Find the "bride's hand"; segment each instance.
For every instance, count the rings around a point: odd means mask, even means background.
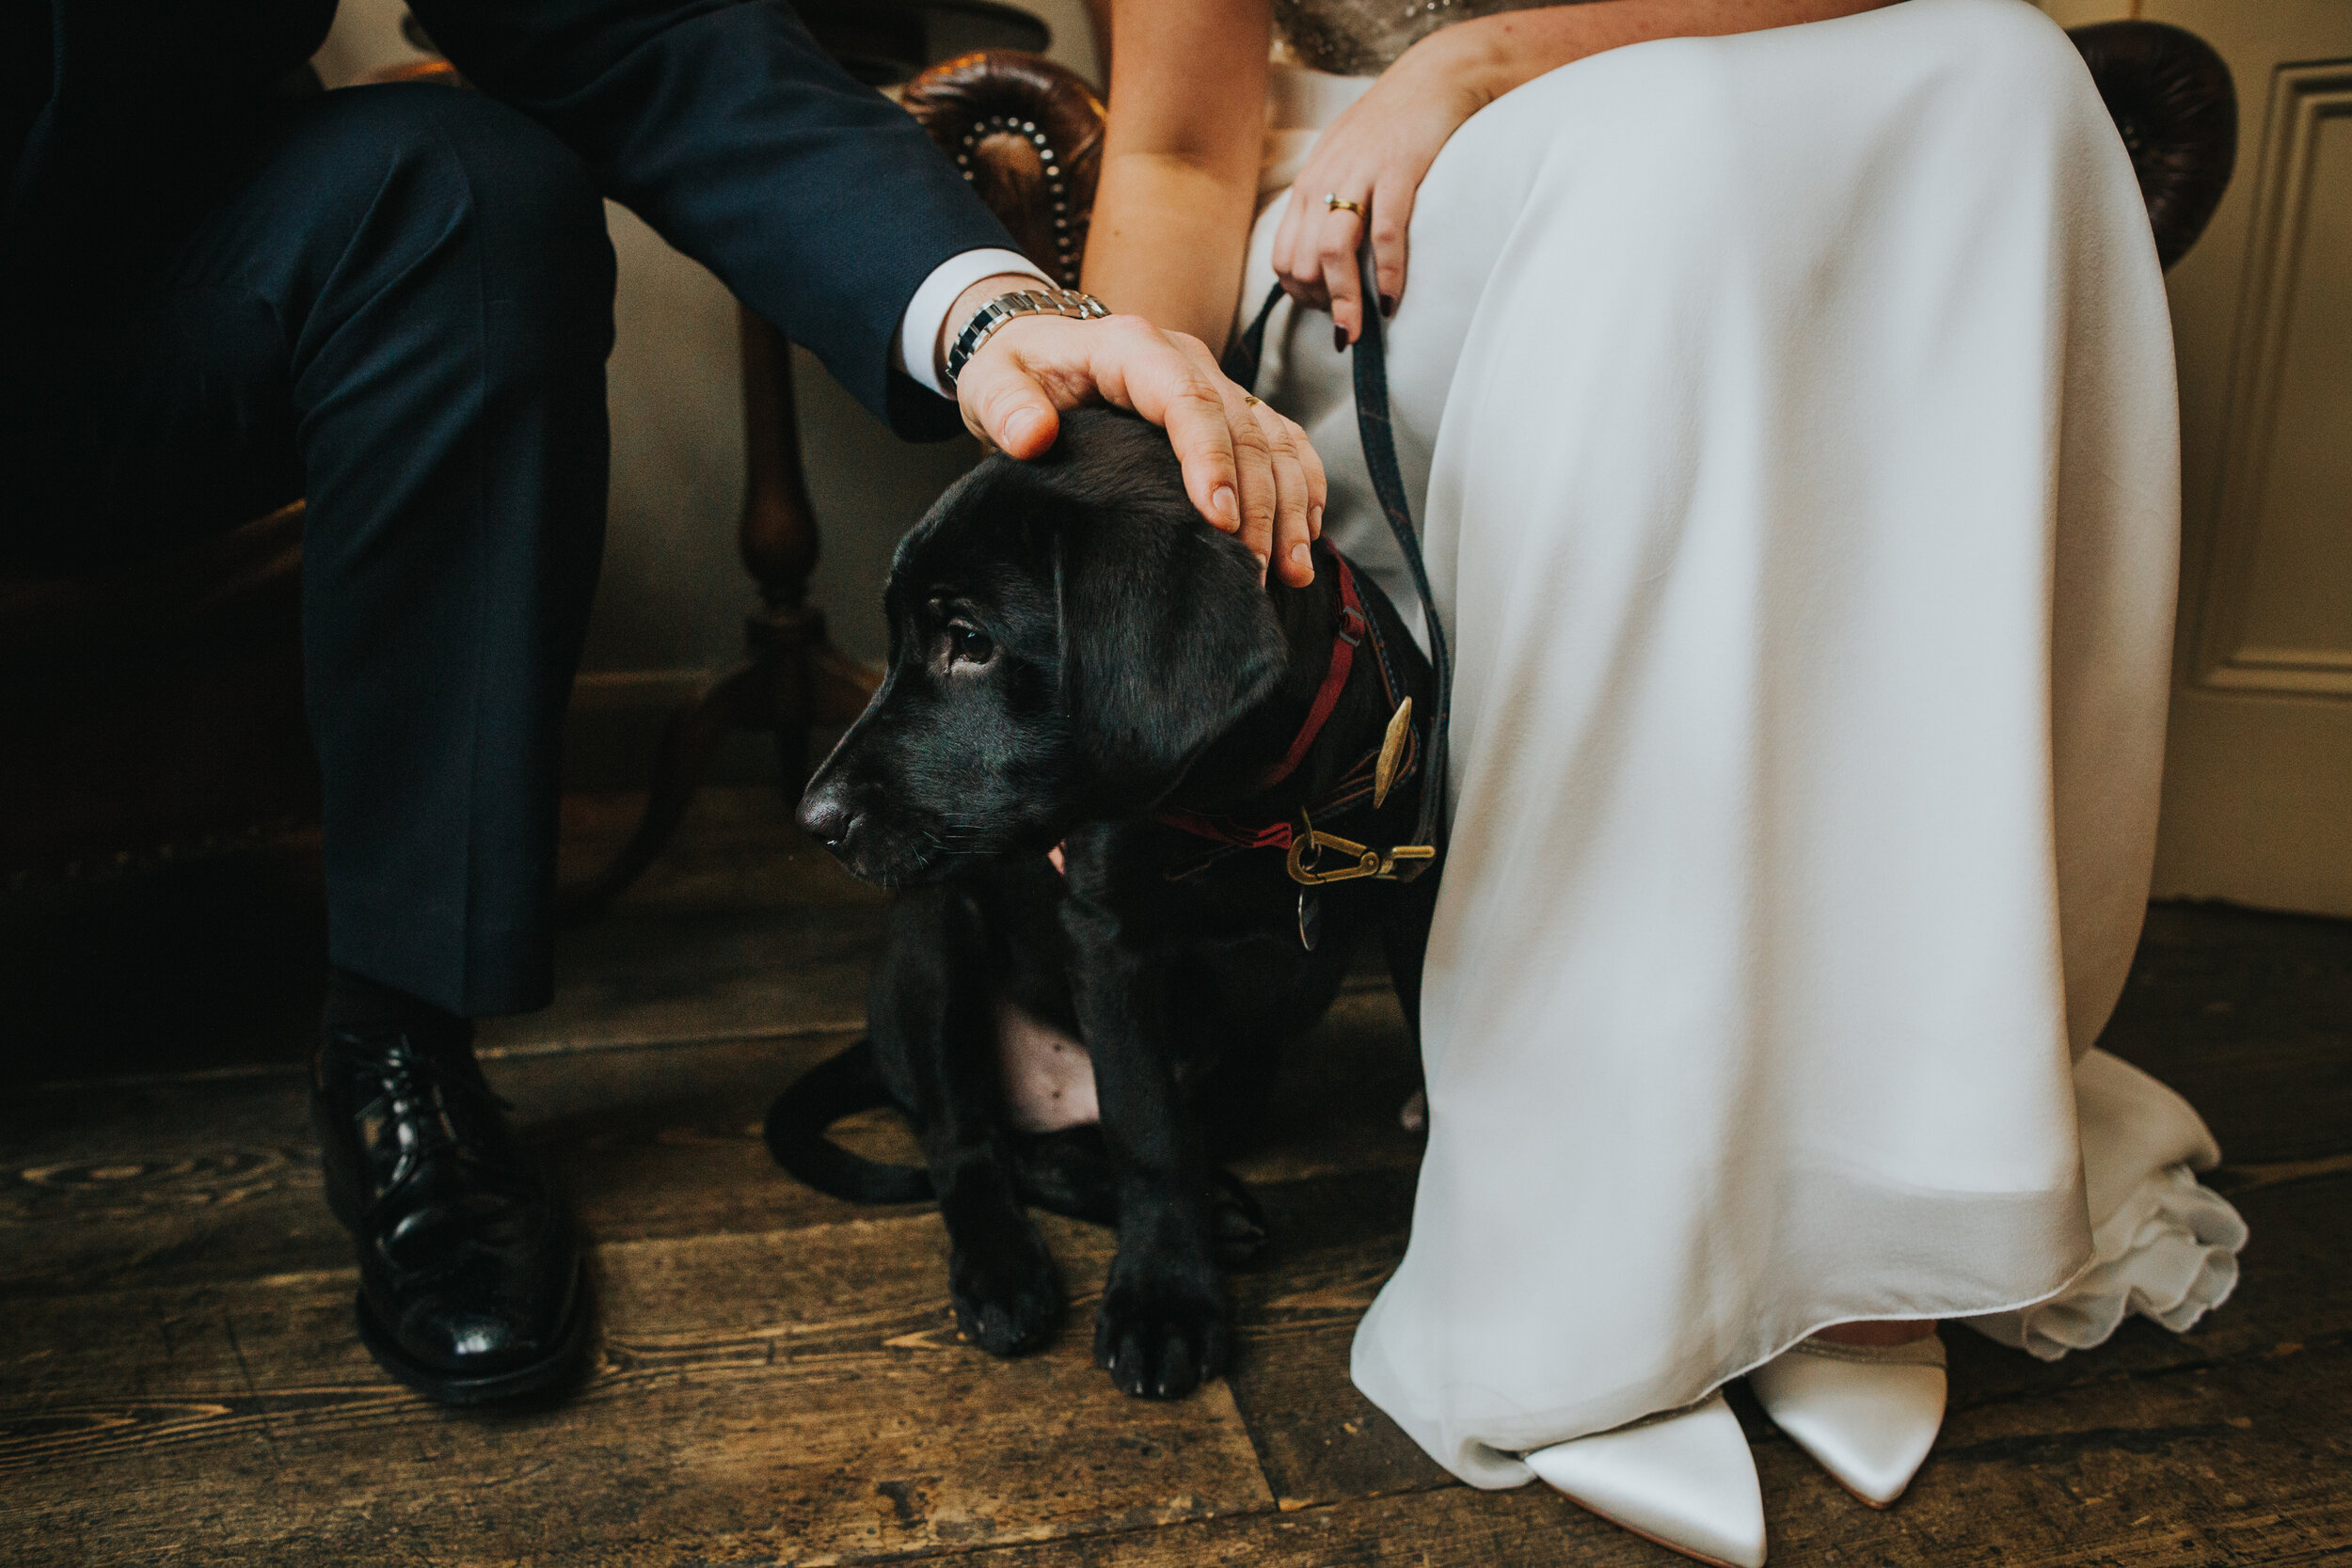
[[[1320,136],[1294,185],[1273,245],[1273,265],[1285,290],[1302,304],[1331,311],[1338,346],[1352,343],[1363,322],[1358,254],[1366,220],[1371,224],[1380,309],[1391,314],[1406,284],[1408,225],[1418,186],[1446,140],[1491,97],[1448,37],[1450,27],[1432,35],[1408,50]],[[1327,195],[1355,202],[1364,215],[1327,204]]]

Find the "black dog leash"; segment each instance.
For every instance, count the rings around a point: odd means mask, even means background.
[[[1341,876],[1375,874],[1410,881],[1432,864],[1443,832],[1447,733],[1452,678],[1450,649],[1431,586],[1395,453],[1388,391],[1382,319],[1368,304],[1378,297],[1369,244],[1359,256],[1364,302],[1362,326],[1353,349],[1353,376],[1359,441],[1375,496],[1407,566],[1424,614],[1436,689],[1435,711],[1427,716],[1426,739],[1417,748],[1423,774],[1422,804],[1412,844],[1391,852],[1378,871],[1350,870]],[[1222,367],[1227,376],[1245,388],[1253,388],[1262,361],[1264,337],[1272,312],[1284,294],[1279,282],[1267,296],[1249,325],[1228,348]],[[1332,844],[1370,857],[1377,854],[1340,839]]]

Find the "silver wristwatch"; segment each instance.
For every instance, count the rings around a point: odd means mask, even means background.
[[[963,368],[985,341],[1007,323],[1023,315],[1041,314],[1085,320],[1109,316],[1108,308],[1089,293],[1041,282],[1034,288],[1015,291],[994,297],[975,311],[957,337],[948,352],[945,372],[946,389],[952,394]]]

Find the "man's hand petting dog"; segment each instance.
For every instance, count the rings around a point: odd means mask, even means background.
[[[1018,319],[997,329],[965,367],[956,388],[964,422],[980,440],[1018,459],[1038,458],[1054,446],[1061,411],[1097,401],[1134,412],[1164,428],[1181,462],[1187,497],[1213,526],[1239,536],[1264,572],[1271,560],[1283,582],[1303,587],[1314,579],[1309,544],[1320,535],[1327,487],[1323,465],[1300,428],[1223,375],[1206,344],[1185,334],[1164,331],[1140,317],[1119,315],[1088,322],[1044,316]],[[989,299],[1036,281],[1018,275],[982,279],[959,298],[946,321],[959,325]]]

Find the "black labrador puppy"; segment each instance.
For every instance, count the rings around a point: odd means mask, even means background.
[[[902,1200],[935,1195],[951,1239],[950,1293],[963,1331],[994,1354],[1040,1345],[1060,1317],[1061,1288],[1025,1203],[1117,1225],[1120,1243],[1096,1321],[1096,1357],[1128,1394],[1178,1398],[1226,1368],[1231,1341],[1219,1242],[1248,1238],[1255,1211],[1211,1162],[1261,1100],[1279,1047],[1327,1012],[1361,935],[1377,929],[1408,1019],[1413,1019],[1436,877],[1400,855],[1408,880],[1378,874],[1413,832],[1424,781],[1409,700],[1429,713],[1429,667],[1377,586],[1326,550],[1311,587],[1264,586],[1247,549],[1197,516],[1165,436],[1139,419],[1101,411],[1070,414],[1055,451],[1037,463],[991,458],[949,490],[898,547],[884,595],[891,642],[885,683],[811,782],[799,821],[860,878],[898,889],[869,1000],[870,1041],[820,1069],[777,1102],[770,1144],[795,1173],[841,1196]],[[1007,1093],[1023,1036],[1083,1042],[1073,1098],[1099,1105],[1099,1124],[1024,1130]],[[887,1095],[918,1130],[929,1175],[863,1163],[822,1138],[832,1118]]]

